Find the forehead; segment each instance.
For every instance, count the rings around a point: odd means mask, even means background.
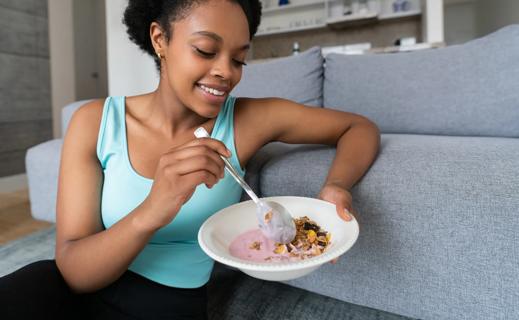
[[[239,4],[228,0],[215,0],[211,1],[203,2],[199,5],[194,6],[185,17],[173,23],[173,38],[178,37],[200,37],[211,38],[203,36],[203,33],[196,32],[205,31],[215,33],[220,36],[225,43],[231,45],[241,46],[249,42],[249,31],[248,22],[245,14]]]

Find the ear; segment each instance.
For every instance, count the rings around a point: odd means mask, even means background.
[[[166,42],[166,36],[163,30],[157,22],[152,22],[150,26],[150,38],[155,51],[155,52],[161,54],[163,57],[165,54],[167,45]]]

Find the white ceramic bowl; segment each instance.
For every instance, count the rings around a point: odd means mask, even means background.
[[[219,211],[206,220],[201,227],[198,234],[198,240],[203,251],[213,259],[228,266],[234,267],[253,277],[265,280],[280,281],[294,279],[305,275],[315,270],[325,263],[343,254],[352,247],[358,237],[359,227],[356,219],[347,222],[338,217],[334,204],[321,200],[311,198],[288,196],[276,197],[263,198],[266,200],[279,202],[295,217],[307,216],[314,221],[323,229],[331,233],[331,243],[323,254],[306,260],[290,262],[255,262],[236,258],[229,253],[229,246],[235,237],[244,232],[257,228],[256,207],[251,200],[235,204]]]

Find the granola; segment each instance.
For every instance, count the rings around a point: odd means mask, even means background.
[[[327,249],[331,242],[331,234],[328,232],[320,228],[318,224],[306,216],[294,219],[296,227],[296,234],[295,238],[291,243],[285,244],[277,243],[272,256],[265,258],[265,261],[279,261],[286,260],[287,256],[291,260],[304,260],[322,254]]]

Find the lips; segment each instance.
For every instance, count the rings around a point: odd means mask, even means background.
[[[197,83],[196,86],[199,90],[201,92],[202,96],[206,102],[211,104],[218,105],[224,102],[227,96],[229,91],[229,87],[213,85]]]
[[[198,86],[205,91],[209,93],[213,94],[217,96],[222,96],[228,93],[230,89],[228,86],[224,86],[213,84],[201,83],[197,83],[197,87]]]

